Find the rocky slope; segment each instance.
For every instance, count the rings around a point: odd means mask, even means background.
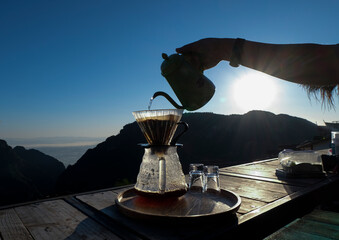
[[[7,144],[4,140],[0,140],[0,196],[0,205],[14,204],[14,203],[33,200],[48,196],[54,193],[56,189],[54,189],[56,181],[60,175],[65,169],[64,165],[58,160],[33,149],[27,150],[23,147],[17,147],[13,148],[7,145]]]

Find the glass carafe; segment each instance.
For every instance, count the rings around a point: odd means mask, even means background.
[[[145,145],[145,151],[140,168],[135,187],[136,190],[140,195],[158,197],[177,197],[185,194],[187,190],[187,186],[180,161],[177,152],[177,146],[159,146]]]

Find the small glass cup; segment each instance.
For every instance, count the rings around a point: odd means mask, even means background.
[[[204,166],[205,183],[204,188],[204,192],[220,192],[219,173],[219,168],[220,167],[211,165],[209,166]]]
[[[193,163],[195,164],[190,164],[189,169],[189,189],[190,191],[201,192],[201,194],[204,190],[205,183],[205,179],[203,170],[204,166],[203,164],[199,164]]]

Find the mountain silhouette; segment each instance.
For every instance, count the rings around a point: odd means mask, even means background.
[[[11,148],[4,140],[0,140],[0,179],[1,183],[0,188],[0,205],[4,205],[33,200],[47,196],[55,192],[54,186],[59,176],[65,169],[64,164],[54,158],[33,149],[27,150],[23,147],[19,147]]]
[[[68,193],[79,192],[114,186],[127,184],[135,181],[143,153],[143,148],[137,144],[140,143],[144,143],[145,139],[140,130],[136,122],[125,125],[118,135],[109,137],[103,142],[97,145],[94,149],[90,149],[73,165],[68,166],[59,179],[57,185],[58,192],[63,194]]]
[[[306,120],[282,114],[276,115],[272,113],[263,111],[252,111],[242,115],[221,115],[210,113],[187,113],[183,115],[182,120],[188,123],[191,128],[178,140],[184,147],[177,150],[185,173],[187,173],[189,164],[194,163],[214,164],[222,167],[270,157],[276,157],[281,150],[281,146],[301,143],[306,140],[312,140],[318,133],[318,126]],[[94,148],[89,150],[73,165],[68,167],[60,176],[57,183],[57,191],[61,194],[86,191],[116,186],[135,182],[144,151],[138,144],[146,142],[136,122],[124,126],[120,133],[107,139]],[[179,126],[177,132],[181,132]]]

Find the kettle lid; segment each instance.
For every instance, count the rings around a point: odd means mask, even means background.
[[[177,54],[173,54],[169,56],[165,53],[162,53],[162,57],[164,60],[162,64],[161,65],[161,74],[164,76],[168,75],[174,71],[181,65],[184,60],[184,57],[181,55]]]

